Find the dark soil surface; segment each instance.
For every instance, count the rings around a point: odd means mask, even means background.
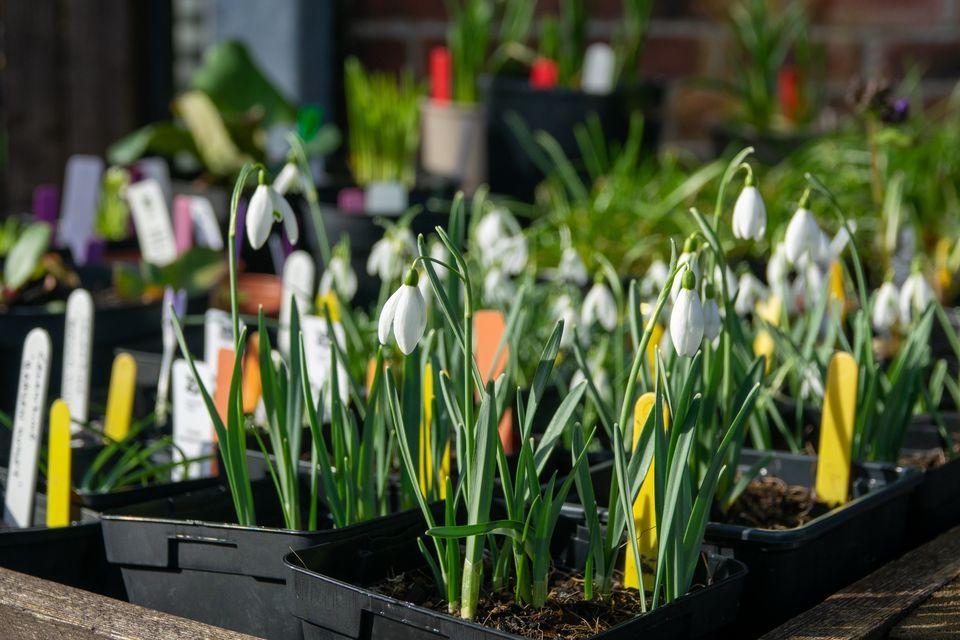
[[[762,477],[754,480],[740,496],[720,521],[727,523],[766,529],[782,530],[796,528],[829,511],[829,507],[817,501],[810,487],[790,485],[777,477]]]

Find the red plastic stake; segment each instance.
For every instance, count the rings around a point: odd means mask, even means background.
[[[558,69],[556,63],[552,60],[544,58],[537,58],[532,65],[530,71],[530,85],[536,89],[552,89],[557,85],[558,77]]]
[[[431,95],[433,102],[439,104],[446,104],[450,102],[452,97],[451,86],[451,58],[448,48],[441,46],[433,48],[430,53],[430,63]]]

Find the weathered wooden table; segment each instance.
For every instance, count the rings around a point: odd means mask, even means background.
[[[762,640],[830,640],[853,639],[934,640],[960,637],[960,526],[911,551],[861,580],[834,594],[823,602],[763,636]]]
[[[44,640],[53,639],[102,640],[106,638],[132,640],[256,640],[250,636],[189,620],[0,568],[0,638],[7,640]]]

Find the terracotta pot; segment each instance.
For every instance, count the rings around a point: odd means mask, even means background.
[[[422,166],[428,173],[459,181],[462,189],[469,194],[486,181],[487,158],[486,109],[481,105],[452,103],[446,104],[436,104],[429,100],[423,100],[420,105],[422,130],[421,153]]]
[[[266,316],[277,316],[280,310],[282,295],[282,283],[281,278],[273,274],[253,273],[240,273],[237,277],[237,283],[240,313],[250,315],[257,315],[261,304]]]

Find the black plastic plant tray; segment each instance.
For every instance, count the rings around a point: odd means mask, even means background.
[[[911,501],[908,522],[908,546],[915,546],[960,523],[960,458],[954,457],[947,460],[945,464],[925,470],[922,474],[922,482],[918,485]],[[915,416],[905,436],[902,454],[920,453],[935,449],[949,450],[951,443],[945,442],[938,427],[930,416]],[[954,439],[960,430],[960,413],[940,414],[949,436]]]
[[[292,574],[289,595],[294,614],[302,623],[305,640],[485,640],[518,638],[512,635],[376,593],[365,588],[392,574],[425,567],[425,563],[415,541],[424,532],[421,525],[411,527],[401,535],[385,536],[375,534],[359,536],[289,554],[284,559]],[[713,634],[734,619],[746,570],[742,564],[732,559],[709,554],[698,571],[697,580],[705,582],[708,575],[712,577],[710,584],[649,613],[614,627],[594,637],[609,640],[641,638],[645,640],[702,638]],[[560,540],[555,546],[563,547],[567,541]]]

